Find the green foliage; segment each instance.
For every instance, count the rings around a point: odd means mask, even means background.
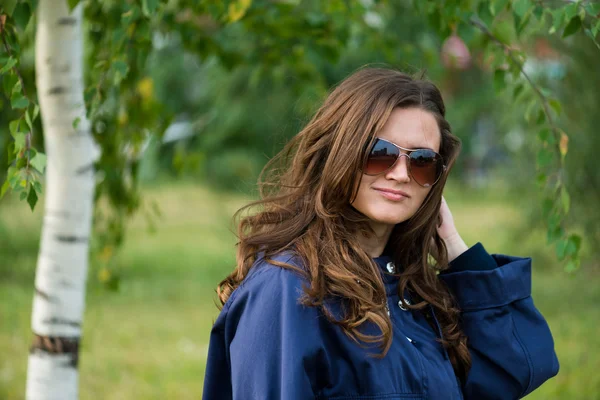
[[[559,40],[552,44],[565,58],[565,77],[554,93],[561,99],[562,109],[561,115],[566,124],[574,134],[569,136],[567,141],[562,135],[559,145],[568,154],[564,158],[564,169],[560,172],[568,192],[561,191],[559,195],[565,215],[568,211],[568,220],[579,227],[597,256],[600,248],[600,227],[597,222],[600,218],[600,209],[596,206],[600,201],[600,175],[597,169],[597,150],[600,146],[600,138],[597,134],[597,128],[600,123],[600,116],[597,112],[598,104],[597,88],[600,83],[600,77],[597,73],[597,66],[600,61],[600,53],[595,45],[582,31],[571,37],[568,45]]]
[[[530,129],[536,132],[537,183],[548,199],[554,199],[546,215],[549,242],[555,243],[556,254],[572,269],[579,264],[579,247],[572,244],[573,233],[565,225],[572,201],[563,176],[571,138],[562,125],[563,105],[550,88],[530,77],[525,67],[529,58],[526,39],[549,34],[562,41],[571,40],[581,31],[598,47],[599,7],[591,1],[551,2],[524,0],[492,0],[428,2],[417,0],[410,3],[382,1],[308,0],[268,1],[264,0],[190,1],[143,0],[131,2],[95,0],[83,3],[85,22],[85,89],[84,96],[95,139],[103,150],[98,164],[97,202],[105,207],[96,207],[97,253],[106,255],[106,268],[125,236],[126,222],[143,204],[139,191],[139,161],[151,137],[160,137],[182,109],[191,116],[194,130],[205,132],[188,141],[191,146],[174,145],[167,149],[178,165],[195,164],[212,174],[214,181],[252,180],[262,163],[279,145],[280,138],[263,134],[267,127],[287,124],[283,138],[301,124],[298,117],[290,124],[292,112],[281,107],[280,100],[263,96],[274,87],[287,99],[297,97],[300,119],[310,114],[311,105],[323,97],[329,87],[361,63],[377,60],[395,65],[415,61],[429,65],[441,64],[439,48],[451,35],[467,44],[483,71],[493,71],[493,87],[498,94],[510,92]],[[1,192],[22,192],[32,208],[37,203],[46,158],[32,146],[39,110],[34,92],[27,90],[20,71],[23,52],[21,45],[37,3],[33,0],[6,0],[0,7],[2,47],[0,59],[3,93],[9,101],[12,115],[9,124],[12,141],[8,146],[7,175]],[[181,93],[196,85],[185,75],[170,79],[160,70],[164,64],[185,70],[199,61],[203,64],[196,76],[203,79],[197,94],[173,96],[175,85]],[[271,110],[273,121],[261,127],[252,117],[265,118],[265,110]],[[156,60],[176,49],[177,53],[158,66]],[[246,104],[235,100],[235,96],[254,102],[250,113]],[[227,79],[211,80],[211,75],[227,74]],[[80,1],[67,0],[72,10]],[[451,70],[458,64],[448,63],[445,67]],[[403,17],[409,13],[415,17],[410,20]]]
[[[18,37],[25,29],[29,21],[33,4],[25,1],[17,3],[8,1],[0,9],[0,75],[2,75],[2,86],[5,96],[10,99],[10,106],[16,113],[16,119],[9,122],[9,132],[13,140],[8,146],[7,156],[8,170],[0,191],[0,199],[10,190],[19,194],[22,200],[26,199],[32,210],[34,209],[41,191],[41,185],[43,168],[41,159],[45,159],[44,154],[38,152],[32,144],[34,132],[34,124],[39,112],[34,96],[30,96],[26,92],[20,68],[20,49]],[[35,160],[34,165],[31,160]]]
[[[530,35],[538,34],[547,29],[545,17],[549,16],[552,22],[550,33],[563,31],[562,38],[566,38],[574,34],[587,24],[595,24],[597,19],[596,10],[580,1],[552,8],[527,0],[516,0],[511,2],[503,1],[479,2],[478,13],[465,13],[464,3],[444,2],[437,5],[439,14],[446,17],[447,23],[456,30],[455,25],[471,25],[482,33],[489,43],[503,51],[493,53],[492,64],[495,68],[494,85],[498,92],[511,85],[515,93],[523,94],[523,87],[528,87],[532,90],[525,92],[525,119],[530,125],[543,127],[538,134],[540,141],[537,154],[538,181],[556,202],[548,208],[547,223],[547,230],[548,243],[555,243],[556,253],[560,260],[567,259],[567,269],[574,270],[580,263],[578,246],[568,245],[576,235],[569,235],[564,227],[570,207],[570,196],[566,188],[563,174],[565,158],[568,152],[569,137],[559,126],[557,120],[562,111],[562,106],[558,99],[551,97],[548,89],[541,86],[530,77],[524,67],[527,58],[526,54],[516,48],[517,39],[524,31]],[[505,77],[506,72],[511,72],[512,80],[508,81]],[[485,4],[489,4],[489,15],[486,10]],[[432,12],[432,7],[427,11]],[[496,18],[490,18],[490,14]]]

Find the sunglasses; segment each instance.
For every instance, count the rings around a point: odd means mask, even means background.
[[[426,187],[433,186],[441,177],[447,167],[443,163],[441,155],[430,149],[406,149],[384,139],[378,138],[377,137],[367,156],[362,169],[362,172],[367,175],[377,175],[385,172],[391,169],[402,156],[408,157],[408,172],[411,178],[421,186]],[[401,150],[406,152],[403,154]]]

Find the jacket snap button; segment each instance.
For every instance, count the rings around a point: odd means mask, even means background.
[[[393,262],[388,262],[386,266],[387,271],[390,273],[395,273],[395,266]]]
[[[399,300],[398,303],[399,308],[404,311],[405,311],[409,310],[405,307],[403,305],[401,300]],[[411,303],[408,299],[404,298],[404,302],[408,305],[411,305]]]

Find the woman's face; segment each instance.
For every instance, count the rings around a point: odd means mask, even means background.
[[[432,187],[422,187],[410,177],[408,169],[408,158],[402,156],[391,169],[380,174],[372,176],[361,174],[361,180],[357,195],[351,206],[370,219],[372,227],[376,232],[407,220],[416,213]],[[433,114],[419,108],[395,108],[377,137],[393,142],[397,145],[408,149],[429,148],[439,153],[441,134],[435,118]]]

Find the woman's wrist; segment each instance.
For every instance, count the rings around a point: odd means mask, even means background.
[[[468,250],[468,246],[457,232],[444,239],[448,255],[448,262],[450,263],[463,253]]]

